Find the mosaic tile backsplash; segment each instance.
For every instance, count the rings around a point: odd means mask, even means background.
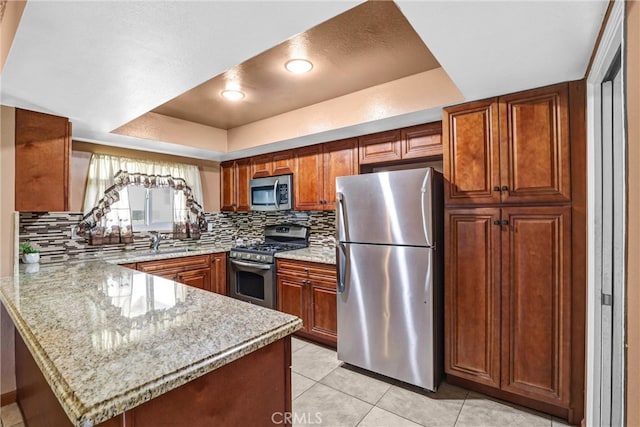
[[[28,240],[40,247],[41,264],[78,259],[88,259],[125,250],[149,250],[149,232],[134,232],[134,242],[130,244],[112,244],[97,246],[88,245],[86,239],[72,239],[72,227],[78,224],[84,214],[71,212],[40,213],[20,212],[19,237],[20,242]],[[283,212],[246,212],[240,213],[224,212],[206,213],[206,221],[212,224],[212,231],[203,233],[199,242],[205,244],[228,245],[240,240],[245,244],[262,241],[265,225],[291,223],[310,227],[310,246],[335,248],[335,211],[285,211]],[[170,238],[161,242],[161,247],[174,246],[178,247],[194,243],[190,240],[176,240]]]

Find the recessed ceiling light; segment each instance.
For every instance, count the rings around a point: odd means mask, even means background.
[[[300,74],[308,72],[313,68],[313,64],[309,61],[304,59],[292,59],[285,64],[285,68],[289,71],[293,73]]]
[[[227,99],[234,101],[236,101],[244,98],[245,94],[242,92],[238,90],[225,90],[221,92],[221,95]]]

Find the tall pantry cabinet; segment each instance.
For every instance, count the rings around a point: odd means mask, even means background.
[[[586,247],[585,95],[583,82],[570,82],[446,108],[443,120],[445,190],[446,275],[445,283],[445,370],[450,382],[559,416],[578,424],[584,413],[584,331]]]

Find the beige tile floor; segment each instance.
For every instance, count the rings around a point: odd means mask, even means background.
[[[292,360],[293,416],[294,426],[356,427],[455,426],[465,427],[478,426],[494,427],[503,426],[559,427],[567,424],[554,417],[501,401],[445,383],[441,385],[435,394],[345,365],[337,360],[336,352],[299,339],[293,338]]]
[[[336,352],[293,337],[292,374],[293,426],[352,427],[414,427],[418,426],[495,427],[503,426],[560,427],[567,424],[551,416],[500,401],[444,383],[439,388],[437,393],[432,393],[347,366],[337,360]],[[0,416],[2,427],[24,427],[20,412],[16,404],[1,407]]]

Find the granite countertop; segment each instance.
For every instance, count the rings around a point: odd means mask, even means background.
[[[43,374],[73,424],[77,426],[90,426],[106,420],[233,361],[292,333],[301,327],[301,320],[296,317],[101,261],[41,265],[36,273],[19,272],[12,276],[0,278],[0,298]]]
[[[102,254],[94,256],[93,258],[102,260],[112,264],[120,264],[140,262],[200,255],[205,255],[209,254],[227,252],[231,250],[232,245],[194,245],[174,247],[161,245],[159,251],[155,252],[151,250],[143,251],[132,250],[128,251],[115,252],[112,254]]]
[[[308,247],[301,249],[276,253],[275,257],[279,258],[313,262],[329,264],[336,264],[336,253],[335,248]]]

